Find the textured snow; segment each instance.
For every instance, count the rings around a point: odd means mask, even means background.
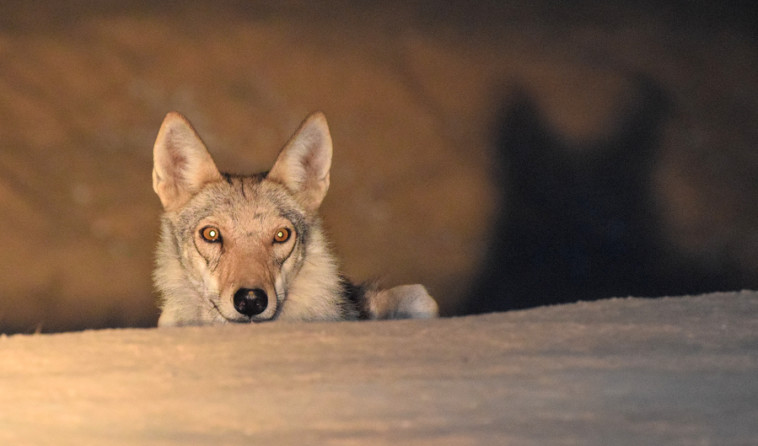
[[[279,323],[245,326],[102,330],[46,335],[17,335],[0,337],[0,444],[168,444],[413,444],[630,444],[758,444],[758,293],[745,292],[649,300],[628,298],[541,308],[532,310],[436,320],[291,324]]]

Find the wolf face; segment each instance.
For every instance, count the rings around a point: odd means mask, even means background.
[[[154,147],[153,186],[165,210],[153,279],[162,296],[160,325],[176,325],[233,322],[254,322],[278,319],[309,320],[331,320],[354,316],[355,310],[342,297],[342,284],[332,256],[328,251],[316,212],[328,189],[332,150],[332,143],[325,117],[319,112],[308,117],[280,153],[272,169],[267,173],[243,176],[220,173],[203,143],[189,122],[178,113],[169,113],[163,122]]]

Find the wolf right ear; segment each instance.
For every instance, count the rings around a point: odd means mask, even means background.
[[[207,183],[222,180],[221,176],[205,145],[187,119],[182,115],[176,112],[171,112],[166,115],[160,129],[154,147],[153,187],[166,211],[170,211],[181,207]]]
[[[267,178],[282,184],[292,192],[306,209],[313,211],[319,207],[325,196],[329,186],[332,155],[332,140],[324,113],[316,112],[308,116],[281,151],[274,165],[268,174]]]

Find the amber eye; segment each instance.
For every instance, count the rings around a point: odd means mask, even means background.
[[[287,241],[290,237],[291,233],[291,231],[287,228],[282,227],[277,230],[274,235],[274,242],[279,243],[283,243]]]
[[[207,226],[201,229],[200,234],[204,241],[211,243],[217,243],[221,241],[221,235],[219,229],[213,226]]]

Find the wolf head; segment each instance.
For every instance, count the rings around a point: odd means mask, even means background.
[[[155,284],[162,296],[160,325],[174,325],[262,321],[277,319],[314,320],[341,319],[346,310],[339,301],[340,279],[331,255],[328,251],[316,212],[328,190],[332,151],[332,141],[324,114],[314,113],[306,119],[281,151],[270,172],[245,176],[220,173],[205,145],[186,118],[177,113],[169,113],[163,121],[154,146],[153,187],[165,210],[156,259]]]

